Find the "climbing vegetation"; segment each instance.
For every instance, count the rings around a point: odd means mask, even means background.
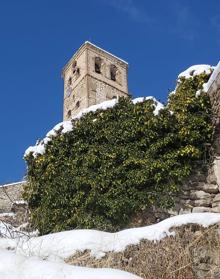
[[[47,145],[45,153],[36,157],[32,154],[26,155],[28,184],[25,189],[24,198],[28,201],[31,213],[32,223],[42,234],[75,228],[94,228],[103,230],[114,231],[127,226],[133,215],[145,210],[152,205],[167,208],[173,205],[173,196],[181,187],[181,182],[189,176],[194,169],[202,167],[206,143],[211,143],[213,134],[211,107],[209,98],[205,92],[196,97],[196,92],[202,88],[203,83],[208,81],[209,76],[204,74],[187,79],[183,78],[179,81],[174,94],[170,94],[167,105],[155,115],[155,101],[151,99],[135,104],[133,104],[130,98],[120,98],[118,103],[112,108],[88,113],[78,120],[72,120],[74,129],[64,135],[61,130]]]

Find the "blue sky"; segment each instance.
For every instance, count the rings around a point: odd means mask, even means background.
[[[162,101],[166,101],[168,91],[174,88],[176,76],[187,67],[194,64],[207,64],[216,65],[220,58],[220,0],[209,1],[195,0],[160,0],[154,1],[142,0],[83,0],[79,1],[69,0],[10,0],[6,1],[0,0],[0,112],[1,125],[0,148],[0,184],[20,180],[25,174],[26,168],[22,157],[27,146],[32,145],[57,123],[62,121],[63,82],[61,78],[61,69],[76,50],[84,41],[88,40],[124,59],[129,62],[129,90],[134,97],[153,95]]]

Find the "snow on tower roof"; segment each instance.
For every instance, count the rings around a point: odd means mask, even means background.
[[[126,64],[127,64],[129,63],[124,60],[120,58],[105,50],[92,43],[89,41],[84,41],[86,42],[82,45],[88,44],[102,51],[111,56],[112,56],[117,59]]]
[[[127,64],[129,63],[124,60],[103,49],[92,43],[88,41],[85,41],[74,54],[71,58],[66,64],[63,68],[62,71],[62,76],[63,74],[63,73],[68,66],[76,57],[85,46],[88,45],[94,47],[99,50],[110,56],[111,56],[118,60],[124,64],[129,65]]]

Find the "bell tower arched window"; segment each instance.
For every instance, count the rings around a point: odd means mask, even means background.
[[[95,57],[95,72],[100,74],[101,73],[101,69],[102,59],[99,57]]]
[[[68,118],[70,118],[72,114],[71,110],[69,110],[67,114]]]
[[[110,79],[114,81],[116,81],[117,67],[116,66],[112,64],[110,67]]]
[[[77,61],[73,61],[72,65],[72,69],[73,75],[77,70]]]

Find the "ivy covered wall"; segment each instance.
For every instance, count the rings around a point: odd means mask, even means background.
[[[55,136],[51,135],[42,154],[27,153],[25,157],[28,167],[28,183],[25,189],[24,197],[29,203],[33,225],[40,230],[41,234],[74,228],[93,228],[114,231],[127,226],[133,215],[145,210],[152,205],[170,209],[173,204],[172,196],[180,190],[182,181],[190,175],[195,168],[202,168],[206,150],[203,146],[212,142],[213,132],[211,107],[208,94],[202,93],[203,84],[207,82],[210,75],[205,72],[188,78],[180,78],[174,93],[170,95],[166,106],[155,113],[156,100],[148,99],[134,104],[130,98],[121,98],[116,105],[106,110],[99,110],[88,113],[79,119],[74,119],[71,124],[74,128],[63,134],[63,125],[61,125]]]

